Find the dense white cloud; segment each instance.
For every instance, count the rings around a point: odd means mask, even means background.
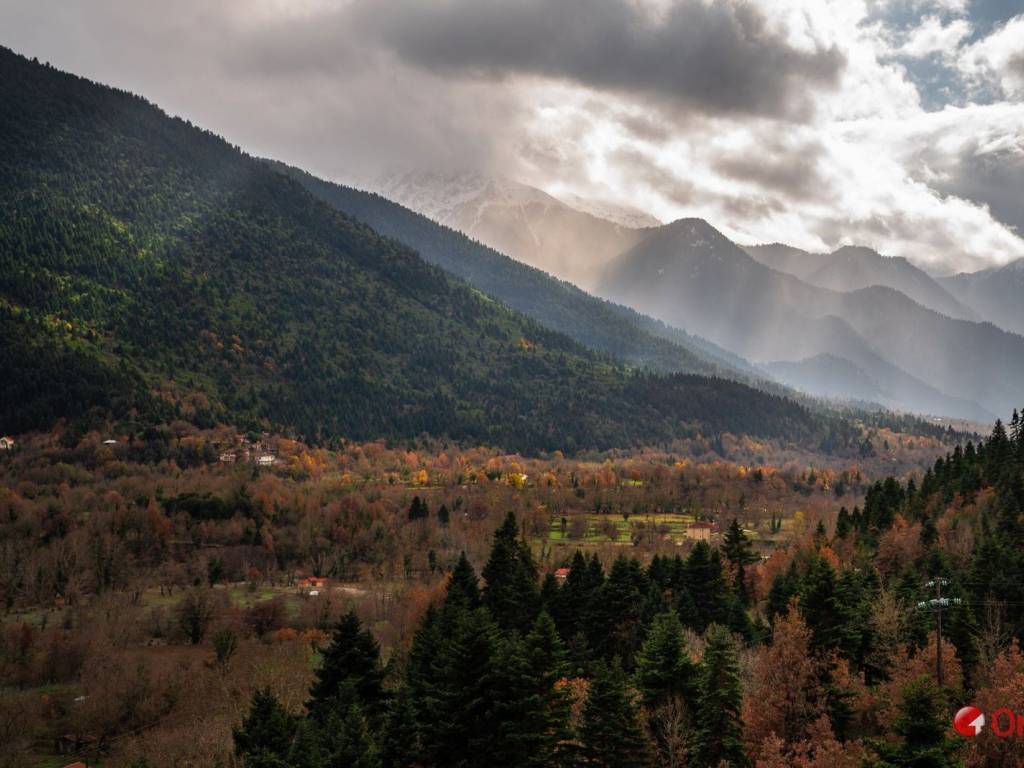
[[[928,16],[923,19],[920,25],[913,29],[898,50],[900,55],[916,58],[921,58],[936,54],[946,57],[954,55],[961,43],[970,36],[972,29],[970,22],[962,18],[954,19],[945,24],[939,16]]]
[[[997,0],[594,0],[443,0],[428,4],[402,0],[188,0],[167,4],[97,0],[88,4],[43,0],[0,0],[0,42],[30,56],[142,94],[246,147],[342,180],[411,167],[474,169],[511,176],[554,192],[628,203],[664,219],[700,215],[743,241],[782,241],[817,249],[858,242],[944,268],[972,268],[1024,256],[1024,98],[1024,16],[1008,17]]]
[[[1005,97],[1016,100],[1024,100],[1024,13],[1010,20],[991,34],[967,47],[960,56],[960,66],[964,73],[971,77],[975,84],[995,84]]]

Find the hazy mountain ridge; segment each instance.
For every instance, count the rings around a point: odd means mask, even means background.
[[[980,319],[977,313],[960,302],[935,279],[903,257],[886,257],[869,248],[858,246],[844,246],[829,254],[815,254],[779,244],[743,248],[756,260],[774,269],[791,274],[812,285],[837,291],[846,292],[876,285],[893,288],[919,304],[950,317],[976,321]]]
[[[592,288],[596,272],[601,266],[641,239],[643,232],[577,209],[538,189],[512,181],[471,173],[444,174],[428,172],[410,172],[384,176],[368,185],[372,191],[482,242],[497,251],[587,289]]]
[[[1024,371],[1024,339],[991,326],[947,317],[921,306],[894,289],[875,286],[842,293],[814,286],[760,263],[703,220],[682,220],[650,232],[649,237],[608,266],[601,284],[601,294],[702,335],[757,362],[799,361],[826,353],[849,360],[875,381],[899,383],[894,367],[907,376],[898,388],[899,407],[935,413],[920,395],[938,387],[946,399],[946,414],[977,418],[980,413],[1008,412],[1020,398]],[[970,406],[964,412],[964,400],[982,404]]]
[[[980,317],[1001,327],[1019,334],[1024,334],[1024,257],[1001,267],[992,268],[972,273],[961,273],[953,276],[938,278],[938,282],[960,301],[974,310]]]

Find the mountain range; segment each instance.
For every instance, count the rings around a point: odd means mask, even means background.
[[[667,329],[684,329],[689,338],[711,341],[720,360],[724,349],[753,364],[755,378],[769,376],[783,384],[820,397],[878,404],[903,411],[951,416],[986,422],[1021,400],[1023,387],[1018,384],[1020,341],[1011,317],[1020,304],[1009,267],[1000,277],[935,278],[905,258],[885,256],[869,248],[847,246],[830,253],[812,253],[782,244],[739,247],[701,220],[664,225],[622,227],[623,223],[646,224],[642,219],[619,219],[595,226],[589,217],[586,237],[576,238],[576,225],[556,233],[561,215],[582,216],[568,204],[536,189],[503,181],[420,173],[383,187],[410,207],[543,270],[575,276],[572,281],[604,297],[662,321]],[[635,284],[629,275],[643,264],[659,263],[654,272]],[[705,236],[679,239],[689,224],[704,230]],[[594,251],[589,238],[598,231],[604,247]],[[514,246],[497,233],[521,232]],[[565,269],[567,252],[578,267]],[[457,202],[444,209],[439,201],[451,199]],[[548,233],[544,240],[532,236],[537,231]],[[553,253],[548,243],[563,246]]]
[[[1024,399],[1024,338],[991,325],[946,316],[918,303],[896,289],[880,283],[843,292],[820,286],[762,264],[704,221],[691,218],[649,231],[641,242],[614,260],[604,271],[598,288],[601,294],[707,338],[767,367],[785,382],[822,394],[835,394],[834,360],[843,360],[860,370],[852,394],[863,395],[866,381],[883,404],[907,410],[991,421],[993,413],[1007,413]],[[837,272],[812,267],[810,256],[788,253],[788,265],[799,264],[810,277]],[[905,279],[903,267],[886,273]],[[853,259],[864,261],[859,248]]]
[[[316,441],[434,436],[528,451],[654,444],[723,431],[807,442],[855,440],[859,430],[846,422],[813,413],[792,401],[722,378],[632,370],[613,358],[549,329],[421,258],[416,252],[319,199],[293,177],[129,93],[101,86],[0,48],[0,303],[0,431],[50,428],[59,418],[87,424],[114,417],[131,429],[174,419],[285,431]],[[662,351],[688,361],[686,349],[673,343]],[[655,352],[656,336],[637,334]],[[620,327],[636,333],[636,318]]]
[[[972,308],[980,317],[1001,327],[1019,334],[1024,334],[1024,257],[1001,267],[992,268],[973,273],[963,273],[948,277],[939,278],[938,282],[962,303]]]
[[[1017,273],[979,275],[968,299],[965,276],[935,280],[908,262],[856,247],[818,255],[779,245],[741,248],[701,219],[685,219],[663,226],[634,210],[576,199],[574,206],[525,185],[474,175],[392,177],[390,189],[422,213],[381,196],[324,181],[298,169],[256,158],[130,94],[98,85],[2,50],[0,190],[6,214],[0,228],[0,362],[5,370],[0,426],[9,431],[47,426],[58,418],[113,417],[147,423],[176,417],[290,431],[311,440],[428,435],[530,450],[631,445],[717,431],[838,443],[857,432],[850,424],[794,402],[795,388],[818,397],[984,421],[1019,404],[1024,371],[1024,338],[978,320],[980,297]],[[552,258],[569,274],[585,273],[595,295],[526,262],[552,267]],[[512,256],[494,249],[505,236]]]
[[[886,257],[867,247],[845,246],[829,254],[817,254],[778,244],[746,247],[746,251],[758,261],[778,271],[791,274],[812,285],[837,291],[850,291],[878,285],[893,288],[923,306],[950,317],[971,320],[980,320],[976,312],[959,301],[935,279],[903,257]]]

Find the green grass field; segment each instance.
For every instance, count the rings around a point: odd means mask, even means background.
[[[686,540],[687,527],[695,520],[694,516],[686,514],[665,513],[632,515],[587,513],[566,515],[564,525],[562,516],[552,516],[547,538],[549,542],[559,546],[580,546],[611,543],[631,545],[636,538],[641,537],[646,539],[668,537],[673,543],[680,543]],[[776,535],[757,531],[751,528],[745,528],[746,535],[754,542],[777,543],[792,538],[794,530],[793,518],[785,518],[781,529]]]
[[[603,543],[632,544],[636,536],[649,533],[653,528],[655,536],[667,536],[677,542],[685,539],[687,526],[695,520],[691,515],[666,513],[623,516],[619,514],[595,514],[567,516],[564,527],[560,516],[554,516],[551,520],[548,536],[549,541],[560,544],[592,544]]]

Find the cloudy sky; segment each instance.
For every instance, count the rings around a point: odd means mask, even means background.
[[[781,241],[817,251],[856,242],[942,269],[971,270],[1024,257],[1024,80],[1024,13],[1019,0],[324,0],[91,0],[0,0],[0,43],[72,71],[143,94],[166,109],[216,131],[252,153],[280,158],[332,179],[351,180],[406,169],[475,170],[507,176],[559,194],[618,200],[666,219],[701,215],[742,243]]]

